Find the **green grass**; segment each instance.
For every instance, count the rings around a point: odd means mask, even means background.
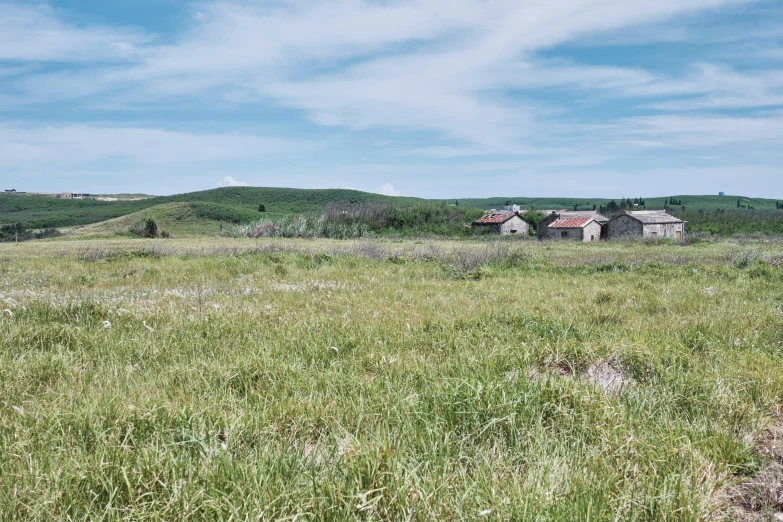
[[[251,221],[258,218],[262,214],[257,211],[213,203],[196,202],[194,203],[168,203],[159,205],[131,214],[103,222],[74,229],[68,232],[77,238],[90,237],[94,235],[127,234],[129,230],[134,224],[147,218],[155,219],[159,229],[166,229],[175,236],[218,236],[222,225],[225,233],[229,233],[234,225]]]
[[[592,245],[522,242],[228,240],[203,239],[0,244],[0,310],[0,351],[0,507],[8,520],[583,520],[711,520],[730,513],[729,488],[769,465],[753,450],[755,435],[772,421],[783,399],[783,246],[778,242],[728,242],[688,246],[609,243]],[[615,368],[627,385],[620,391],[604,390],[587,376],[603,362]]]

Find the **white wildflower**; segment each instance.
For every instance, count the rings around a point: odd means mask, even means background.
[[[104,328],[107,329],[111,328],[112,326],[111,322],[107,320],[104,320],[103,323]]]
[[[487,516],[492,513],[493,510],[491,509],[486,509],[488,510],[483,510],[478,513],[478,516],[483,517]]]

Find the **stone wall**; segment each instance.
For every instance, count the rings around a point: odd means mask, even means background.
[[[615,239],[626,236],[643,236],[643,227],[640,222],[626,215],[624,215],[609,221],[607,228],[607,239]]]
[[[529,235],[529,223],[518,216],[514,216],[514,217],[501,224],[499,233],[502,235],[507,235],[511,234],[516,235]]]

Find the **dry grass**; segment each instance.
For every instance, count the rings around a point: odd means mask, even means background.
[[[778,500],[766,494],[779,478],[779,434],[757,435],[783,401],[783,273],[771,262],[780,256],[780,246],[768,243],[677,246],[611,243],[598,245],[516,242],[174,240],[167,241],[55,242],[0,246],[0,506],[8,520],[478,520],[709,520],[739,516],[775,516]],[[732,515],[732,498],[747,508]]]

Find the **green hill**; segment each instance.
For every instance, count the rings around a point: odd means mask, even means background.
[[[330,201],[343,201],[353,203],[377,201],[392,201],[396,204],[409,205],[424,201],[416,198],[392,197],[344,189],[303,189],[248,187],[228,187],[210,190],[131,201],[105,202],[92,199],[74,200],[63,200],[48,196],[0,195],[0,225],[20,223],[26,228],[56,228],[92,224],[131,214],[162,204],[179,202],[200,203],[211,203],[236,208],[237,212],[246,211],[258,211],[259,205],[264,205],[267,212],[284,214],[319,211]]]
[[[72,229],[73,233],[80,236],[125,233],[136,223],[147,218],[153,218],[158,225],[159,229],[166,229],[175,236],[217,235],[220,231],[222,224],[230,225],[248,222],[258,218],[259,212],[214,203],[202,202],[176,202],[162,204],[117,218]]]

